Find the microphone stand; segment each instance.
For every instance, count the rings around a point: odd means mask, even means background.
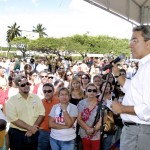
[[[98,102],[98,106],[97,111],[94,122],[93,123],[93,128],[99,120],[101,117],[101,121],[100,134],[100,150],[103,150],[103,142],[104,130],[105,126],[104,121],[105,108],[106,108],[104,104],[103,105],[103,100],[104,94],[106,90],[107,85],[111,74],[112,73],[112,69],[110,69],[110,70],[106,77],[106,83],[104,89],[104,91],[100,94],[102,95],[100,101]]]

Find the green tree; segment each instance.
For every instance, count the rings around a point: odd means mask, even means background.
[[[56,53],[56,51],[60,49],[60,46],[61,48],[59,41],[61,40],[54,38],[43,38],[45,37],[34,40],[31,40],[29,44],[29,49],[32,50],[40,52],[47,53],[47,54],[50,53]]]
[[[47,36],[47,35],[44,31],[46,30],[45,26],[44,28],[42,24],[37,24],[37,26],[35,28],[33,25],[33,30],[31,31],[38,33],[39,34],[39,38],[41,38],[45,36],[43,35]]]
[[[16,47],[16,48],[22,52],[23,58],[27,57],[26,56],[26,53],[28,49],[28,47],[29,39],[25,37],[16,37],[18,38],[14,38],[11,42],[11,45]]]
[[[20,27],[19,25],[18,27],[16,21],[12,26],[8,26],[7,34],[7,38],[6,39],[8,43],[9,47],[8,52],[10,51],[11,47],[11,46],[10,42],[15,38],[21,36],[21,32]]]
[[[45,53],[51,53],[59,55],[61,54],[60,52],[62,51],[66,53],[68,57],[71,53],[78,53],[82,55],[83,59],[84,59],[87,53],[106,54],[112,54],[112,53],[117,56],[123,53],[127,56],[129,57],[130,55],[130,51],[128,45],[129,40],[127,39],[118,39],[114,37],[104,36],[106,35],[100,36],[90,36],[86,34],[82,35],[75,35],[70,37],[56,38],[45,38],[45,37],[30,41],[29,45],[29,49],[31,50],[44,52]]]

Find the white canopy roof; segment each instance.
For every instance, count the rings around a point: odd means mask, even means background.
[[[150,22],[150,0],[83,0],[88,2],[90,2],[89,3],[105,10],[122,18],[134,24],[149,24]]]

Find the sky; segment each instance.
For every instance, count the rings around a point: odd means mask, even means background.
[[[6,46],[6,35],[8,28],[8,26],[12,26],[15,21],[20,28],[20,29],[27,31],[32,31],[35,26],[40,23],[46,28],[45,32],[47,33],[48,37],[61,37],[72,36],[76,34],[83,34],[88,33],[92,36],[102,35],[106,35],[119,38],[125,38],[130,39],[132,28],[132,24],[120,18],[86,2],[82,0],[0,0],[0,46]]]

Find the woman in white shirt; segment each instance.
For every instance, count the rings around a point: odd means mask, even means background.
[[[70,103],[69,102],[70,99],[69,94],[70,96],[69,91],[67,88],[63,87],[59,90],[58,94],[59,104],[54,105],[49,115],[49,126],[51,129],[50,138],[50,142],[52,150],[74,150],[75,146],[76,130],[76,123],[75,123],[77,118],[78,112],[77,106],[74,105]]]

